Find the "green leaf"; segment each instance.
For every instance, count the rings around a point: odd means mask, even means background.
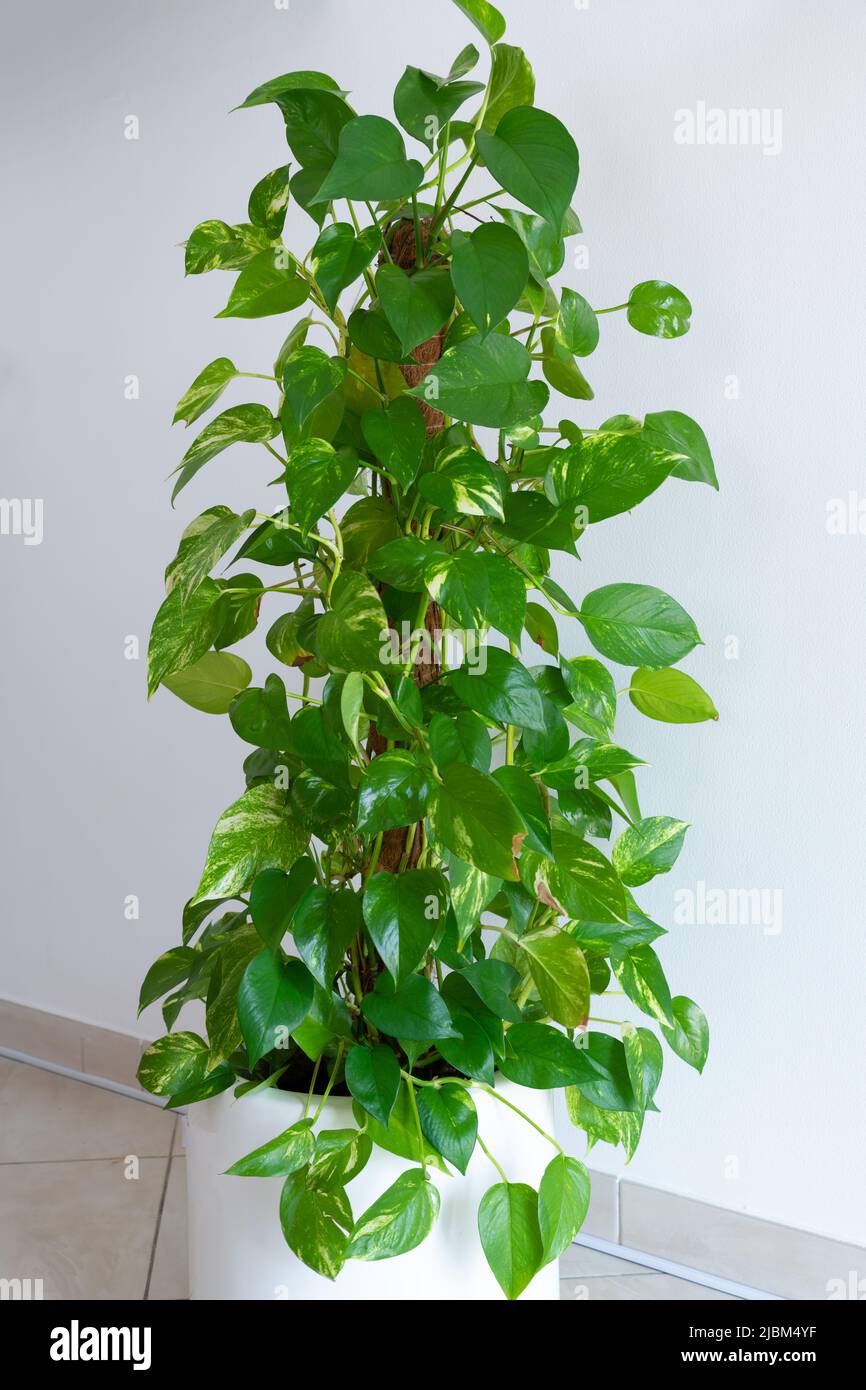
[[[572,399],[591,400],[595,397],[593,390],[578,366],[573,356],[558,344],[554,329],[546,326],[541,332],[542,368],[545,378],[555,390]]]
[[[599,329],[598,320],[595,313],[585,298],[573,290],[567,288],[562,290],[560,308],[555,327],[556,341],[568,352],[582,357],[590,355],[595,349],[599,340]]]
[[[423,1170],[413,1169],[403,1173],[359,1218],[352,1231],[347,1253],[348,1257],[372,1261],[394,1257],[416,1248],[431,1230],[439,1211],[440,1194]]]
[[[192,969],[200,958],[197,952],[186,946],[171,949],[160,956],[149,969],[141,986],[138,1007],[138,1017],[144,1009],[174,988],[188,979]]]
[[[546,285],[547,277],[555,275],[562,267],[565,254],[563,231],[547,222],[543,217],[515,209],[499,208],[498,212],[503,221],[516,232],[525,245],[529,257],[530,269],[536,288]],[[544,295],[543,289],[539,292]]]
[[[464,422],[498,428],[507,428],[540,414],[547,402],[549,392],[543,382],[527,380],[532,362],[524,346],[514,339],[500,334],[491,334],[486,338],[472,337],[448,349],[420,383],[407,393]]]
[[[659,874],[668,872],[679,856],[688,824],[669,817],[659,816],[645,818],[623,832],[613,847],[613,862],[621,881],[631,887],[640,886]]]
[[[565,717],[594,738],[606,741],[615,721],[616,709],[616,697],[615,684],[609,671],[596,659],[589,657],[580,657],[561,661],[560,667],[571,702],[563,710]]]
[[[689,653],[701,640],[693,620],[672,597],[652,586],[629,584],[611,584],[595,590],[584,598],[579,617],[593,646],[603,655],[625,666],[668,667]]]
[[[349,121],[341,128],[337,156],[314,199],[315,203],[328,202],[338,198],[366,201],[398,199],[406,197],[418,188],[423,178],[423,166],[416,160],[407,160],[403,138],[397,127],[384,118],[377,116],[362,116]]]
[[[206,1003],[206,1027],[210,1045],[209,1067],[214,1068],[235,1052],[243,1044],[237,1010],[237,992],[249,962],[261,952],[261,940],[252,926],[244,924],[235,928],[220,947],[211,976],[211,985]]]
[[[372,1153],[372,1140],[366,1132],[351,1127],[337,1130],[322,1130],[317,1137],[315,1161],[313,1167],[314,1174],[319,1181],[330,1186],[338,1184],[346,1185],[364,1169]]]
[[[487,43],[492,46],[501,38],[505,31],[506,25],[504,17],[488,0],[453,0],[457,7],[476,28],[482,35]]]
[[[405,489],[410,486],[418,470],[425,439],[425,427],[423,413],[414,401],[401,397],[389,403],[386,409],[367,410],[362,416],[361,425],[365,441],[385,470]]]
[[[328,357],[321,349],[311,346],[302,346],[289,356],[285,364],[282,381],[285,403],[298,427],[302,428],[313,412],[327,397],[340,388],[346,375],[346,362],[342,357]]]
[[[514,308],[523,293],[529,273],[529,261],[526,249],[519,235],[505,224],[491,222],[482,225],[469,235],[455,230],[452,240],[451,276],[458,299],[480,331],[482,337],[492,331]]]
[[[198,660],[182,670],[163,678],[162,685],[176,696],[194,708],[210,714],[226,714],[237,695],[248,686],[252,676],[252,671],[246,662],[235,654],[224,652],[206,652]]]
[[[285,363],[290,355],[299,347],[303,345],[313,322],[312,315],[307,315],[294,323],[285,338],[274,363],[274,377],[278,382],[282,380],[282,374]]]
[[[252,224],[263,229],[271,240],[279,238],[283,230],[289,198],[289,166],[285,165],[265,175],[255,186],[250,195],[248,207],[248,216]]]
[[[535,492],[521,491],[511,491],[506,499],[504,524],[499,529],[512,538],[534,546],[560,550],[575,556],[575,539],[576,531],[574,505],[554,506],[543,496]]]
[[[623,1042],[630,1081],[640,1109],[644,1111],[652,1104],[654,1095],[661,1078],[663,1067],[663,1054],[661,1045],[653,1033],[644,1028],[635,1028],[631,1023],[622,1025]]]
[[[498,42],[492,50],[492,60],[489,84],[490,90],[487,106],[481,128],[493,132],[504,114],[516,106],[532,106],[535,94],[535,80],[532,68],[522,49]]]
[[[215,583],[208,579],[197,588],[187,604],[183,605],[180,590],[174,590],[162,603],[155,617],[148,647],[148,698],[153,694],[165,677],[189,668],[211,647],[220,627],[222,617],[219,606],[221,591]]]
[[[374,258],[380,241],[378,228],[370,227],[357,235],[349,223],[335,222],[323,230],[311,251],[309,261],[310,269],[331,312],[335,311],[341,292],[355,281]]]
[[[683,1060],[698,1071],[702,1072],[707,1058],[709,1046],[709,1027],[705,1016],[697,1004],[685,996],[675,996],[672,1001],[672,1010],[674,1018],[673,1028],[662,1023],[661,1028],[663,1035],[674,1052]]]
[[[198,888],[191,902],[195,904],[211,899],[231,897],[246,890],[265,868],[276,867],[289,871],[306,847],[308,834],[294,819],[288,804],[288,793],[271,784],[265,783],[250,788],[221,815],[211,838],[205,868]]]
[[[484,1195],[479,1206],[478,1217],[479,1234],[486,1259],[507,1299],[516,1300],[542,1266],[544,1255],[538,1215],[538,1194],[527,1184],[502,1182],[491,1187]]]
[[[524,767],[505,765],[496,769],[493,777],[506,793],[520,815],[526,834],[527,847],[545,855],[552,855],[551,833],[548,816],[540,788]]]
[[[557,118],[546,112],[525,105],[506,111],[493,133],[481,130],[476,137],[477,148],[490,173],[505,190],[527,207],[538,213],[555,228],[560,228],[577,184],[579,165],[578,151],[570,134]]]
[[[205,1077],[208,1059],[208,1046],[200,1036],[190,1032],[170,1033],[158,1039],[147,1047],[142,1055],[136,1075],[140,1083],[150,1093],[161,1096],[171,1096],[201,1083]]]
[[[218,219],[203,222],[194,228],[187,241],[185,251],[185,275],[200,274],[216,269],[230,270],[239,269],[246,265],[256,253],[264,250],[268,242],[268,235],[257,227],[229,226]]]
[[[246,1177],[268,1177],[287,1176],[307,1166],[312,1160],[316,1145],[312,1129],[313,1119],[302,1119],[271,1140],[239,1159],[227,1169],[227,1175]]]
[[[629,946],[613,945],[610,951],[610,962],[615,974],[625,993],[643,1012],[670,1026],[674,1023],[670,990],[659,959],[648,943]]]
[[[204,428],[184,455],[174,472],[179,475],[172,493],[172,504],[180,492],[205,464],[230,445],[240,442],[259,443],[269,441],[276,431],[276,423],[269,409],[259,404],[243,404],[223,412]]]
[[[466,629],[483,629],[490,625],[502,632],[513,641],[519,641],[522,630],[526,599],[525,583],[519,573],[504,557],[486,552],[472,552],[462,550],[433,558],[425,569],[425,583],[429,593],[459,625]]]
[[[345,1260],[349,1232],[353,1225],[353,1216],[349,1200],[342,1186],[328,1183],[312,1168],[300,1170],[287,1178],[282,1190],[280,1201],[280,1220],[286,1242],[295,1255],[316,1272],[330,1279],[336,1279]]]
[[[252,509],[239,516],[227,508],[215,508],[200,517],[185,531],[176,557],[166,570],[166,585],[168,593],[178,588],[181,595],[181,603],[185,605],[193,592],[251,523],[255,513]]]
[[[341,522],[344,551],[344,564],[350,568],[366,567],[370,556],[386,544],[402,535],[393,502],[384,496],[364,496],[345,512]]]
[[[357,1122],[364,1125],[374,1143],[388,1152],[416,1163],[421,1163],[423,1155],[407,1082],[403,1081],[387,1128],[383,1127],[356,1102],[353,1105],[353,1113]],[[444,1160],[435,1152],[426,1154],[428,1166],[432,1166],[443,1172],[449,1172]]]
[[[467,763],[483,772],[489,772],[491,763],[491,749],[490,738],[483,720],[470,711],[461,711],[453,719],[443,714],[435,714],[431,720],[428,729],[428,739],[431,756],[440,772],[453,763],[458,762]]]
[[[288,873],[278,868],[270,868],[263,871],[254,881],[250,895],[250,912],[255,928],[262,940],[272,951],[276,950],[290,926],[295,908],[302,895],[315,879],[315,867],[311,859],[303,857],[294,864]]]
[[[299,656],[312,656],[312,646],[316,623],[313,598],[305,598],[296,610],[281,615],[269,630],[266,636],[266,643],[268,651],[286,665],[293,666]]]
[[[640,1138],[643,1121],[643,1111],[617,1111],[601,1109],[588,1100],[574,1086],[566,1089],[567,1110],[572,1123],[584,1130],[590,1141],[590,1147],[599,1140],[615,1146],[621,1143],[629,1160],[633,1156]]]
[[[448,1039],[439,1039],[437,1049],[445,1060],[459,1071],[472,1078],[493,1086],[495,1077],[493,1052],[490,1040],[482,1025],[467,1011],[452,1006],[451,1012],[455,1036]]]
[[[232,565],[244,558],[263,564],[285,566],[292,564],[301,559],[314,559],[316,555],[315,544],[308,539],[302,539],[287,507],[261,523],[247,538],[232,560]]]
[[[351,313],[348,322],[348,329],[351,340],[358,352],[385,362],[395,363],[404,361],[405,357],[398,337],[380,310],[357,309]],[[371,375],[370,380],[372,385],[376,378]],[[356,364],[353,370],[358,371],[360,364]]]
[[[407,357],[413,347],[431,338],[441,329],[453,310],[454,292],[447,270],[438,268],[419,270],[410,275],[397,265],[386,263],[378,272],[376,283],[382,310],[389,324],[399,339],[403,355]]]
[[[520,940],[521,950],[528,956],[532,978],[546,1012],[551,1018],[569,1028],[585,1027],[590,1005],[590,978],[584,954],[573,938],[565,931],[555,926],[522,936]]]
[[[394,112],[402,128],[432,151],[435,147],[436,138],[442,128],[467,99],[484,89],[482,82],[468,82],[443,79],[413,66],[407,66],[397,85],[394,95]]]
[[[313,999],[313,981],[305,965],[296,960],[281,961],[268,950],[263,950],[246,968],[237,996],[238,1018],[251,1069],[255,1067],[260,1058],[279,1046],[287,1046],[289,1035],[306,1017]]]
[[[572,1242],[580,1229],[586,1216],[590,1198],[590,1178],[584,1164],[574,1158],[560,1152],[548,1165],[539,1184],[538,1208],[539,1226],[543,1246],[541,1264],[545,1265],[560,1257]]]
[[[296,523],[306,532],[342,497],[358,470],[358,461],[353,449],[335,450],[331,444],[321,439],[314,438],[298,443],[289,453],[286,471],[286,482]]]
[[[464,1175],[475,1147],[478,1129],[477,1109],[468,1090],[464,1085],[449,1084],[439,1087],[425,1086],[418,1091],[417,1102],[422,1131],[433,1147]]]
[[[524,623],[525,629],[531,639],[545,651],[557,656],[559,648],[559,639],[555,620],[546,608],[534,602],[527,602]]]
[[[506,1034],[506,1055],[498,1063],[503,1075],[515,1083],[537,1089],[555,1089],[584,1082],[596,1075],[596,1070],[585,1051],[578,1048],[558,1030],[549,1025],[537,1023],[529,1023],[512,1026]]]
[[[380,650],[388,635],[387,617],[377,590],[364,575],[352,571],[341,575],[335,584],[331,596],[331,609],[323,615],[317,627],[316,640],[318,655],[332,671],[369,671],[378,667]]]
[[[612,866],[601,852],[559,823],[553,823],[553,862],[527,852],[521,865],[523,882],[537,898],[574,919],[584,919],[595,922],[610,921],[627,922],[627,903],[623,889]]]
[[[346,1058],[345,1073],[346,1083],[353,1098],[386,1129],[398,1095],[401,1081],[400,1064],[394,1051],[385,1044],[378,1043],[367,1046],[356,1046],[351,1048]]]
[[[501,476],[474,448],[466,447],[448,453],[438,464],[435,471],[423,474],[418,481],[418,491],[423,498],[448,513],[485,516],[503,519]]]
[[[443,770],[441,783],[436,784],[430,802],[428,814],[431,828],[436,838],[462,860],[487,873],[503,879],[517,880],[515,859],[526,833],[521,819],[508,797],[493,779],[475,768],[455,762]]]
[[[445,914],[447,899],[447,888],[440,872],[432,869],[413,869],[397,874],[382,872],[374,875],[367,884],[363,900],[364,919],[371,939],[387,969],[397,983],[419,966]]]
[[[409,1040],[427,1041],[451,1036],[453,1031],[449,1012],[440,994],[425,977],[413,973],[394,988],[387,976],[379,975],[373,992],[364,995],[362,1006],[362,1014],[376,1028],[391,1037]]]
[[[614,1112],[639,1110],[639,1104],[632,1088],[624,1047],[620,1040],[605,1033],[591,1032],[584,1035],[582,1049],[595,1073],[576,1084],[583,1096],[600,1109]]]
[[[448,683],[467,707],[498,722],[541,731],[545,728],[544,712],[540,693],[528,671],[511,655],[499,648],[487,647],[483,652],[485,663],[467,664],[448,676]]]
[[[309,285],[296,271],[294,260],[282,246],[260,252],[244,267],[235,283],[226,306],[216,317],[257,318],[290,312],[306,300],[309,293]]]
[[[493,958],[478,961],[453,972],[445,979],[444,990],[450,1001],[455,1000],[467,1006],[477,1006],[477,1001],[472,999],[473,993],[491,1014],[510,1023],[519,1024],[523,1015],[511,996],[520,984],[520,974],[506,962]],[[465,984],[469,986],[471,993],[468,998],[464,989]]]
[[[324,91],[343,95],[337,83],[329,75],[314,70],[293,71],[270,80],[256,88],[237,109],[244,109],[275,102],[282,107],[283,102],[290,98],[299,90],[307,89]]]
[[[704,482],[718,490],[718,482],[710,448],[703,431],[695,421],[685,414],[674,410],[649,414],[645,418],[643,429],[643,438],[652,448],[675,454],[679,461],[672,471],[672,476],[689,481]]]
[[[294,942],[302,959],[316,981],[326,990],[331,990],[335,975],[342,965],[351,943],[362,924],[361,903],[360,897],[349,888],[334,892],[315,884],[306,890],[295,908],[292,927]]]
[[[639,668],[633,672],[629,693],[632,704],[645,716],[662,722],[683,724],[717,720],[719,716],[711,698],[693,678],[680,670],[669,668],[658,670]]]
[[[181,398],[176,407],[172,423],[183,420],[188,426],[209,409],[219,398],[231,380],[238,375],[237,369],[228,358],[220,357],[208,364],[196,378]]]
[[[264,688],[248,688],[233,703],[230,713],[232,727],[239,737],[257,747],[276,749],[281,749],[290,745],[292,737],[290,717],[288,711],[285,685],[278,675],[268,675]]]
[[[689,330],[692,307],[686,296],[674,286],[662,281],[653,280],[640,283],[632,289],[628,300],[627,318],[632,327],[644,334],[664,338],[677,338]]]
[[[670,474],[675,464],[675,456],[649,446],[642,436],[625,433],[600,432],[585,437],[582,441],[556,453],[545,476],[545,491],[552,502],[585,508],[587,524],[593,524],[631,509],[658,489]]]

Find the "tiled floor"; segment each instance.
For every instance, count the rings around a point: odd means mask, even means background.
[[[185,1160],[179,1145],[178,1117],[155,1106],[31,1066],[0,1058],[0,1278],[42,1279],[44,1299],[185,1299],[187,1295]],[[722,1300],[730,1296],[579,1246],[572,1246],[561,1261],[562,1299],[643,1300]]]

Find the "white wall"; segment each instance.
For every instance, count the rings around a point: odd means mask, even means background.
[[[694,331],[674,344],[643,339],[612,315],[588,369],[598,400],[571,413],[592,424],[615,412],[681,408],[702,422],[714,447],[723,492],[672,482],[634,514],[603,524],[583,544],[583,564],[561,564],[559,579],[577,594],[615,579],[653,583],[674,594],[697,619],[705,641],[685,665],[716,696],[720,723],[682,729],[653,724],[623,708],[617,736],[654,764],[642,775],[645,808],[694,822],[679,865],[644,894],[650,911],[671,925],[675,890],[688,885],[783,890],[781,931],[750,925],[676,927],[660,949],[674,988],[698,998],[712,1021],[712,1056],[702,1079],[669,1058],[660,1103],[629,1174],[641,1180],[838,1237],[863,1241],[863,837],[864,535],[827,535],[826,503],[863,485],[863,8],[858,0],[590,1],[586,10],[562,0],[505,0],[511,39],[532,53],[539,99],[575,131],[583,167],[577,198],[591,267],[562,275],[597,305],[617,303],[644,277],[670,278],[694,301]],[[237,792],[242,753],[226,721],[205,719],[163,694],[144,704],[144,663],[124,660],[125,635],[146,636],[181,525],[213,500],[243,506],[268,475],[254,451],[216,459],[171,513],[165,479],[184,447],[168,426],[174,401],[203,364],[222,352],[252,371],[269,362],[282,336],[280,324],[212,320],[231,282],[217,274],[184,284],[178,243],[202,217],[241,218],[251,183],[284,157],[280,123],[273,109],[225,115],[258,82],[291,68],[326,67],[353,91],[358,109],[389,113],[389,93],[407,60],[441,72],[473,34],[447,0],[292,0],[288,14],[264,0],[51,1],[10,14],[1,95],[10,142],[4,155],[3,308],[9,332],[1,352],[3,495],[44,498],[44,544],[0,537],[6,603],[2,612],[5,938],[0,993],[25,1003],[132,1031],[138,980],[152,958],[177,939],[180,906],[195,884],[212,821]],[[675,109],[707,105],[782,109],[783,149],[678,146],[673,139]],[[125,895],[140,895],[140,921],[124,920]],[[124,377],[140,376],[141,400],[124,400]],[[140,117],[140,141],[122,138],[126,115]],[[310,222],[293,212],[289,231],[310,240]],[[618,1171],[621,1158],[599,1148],[593,1162]],[[725,659],[727,637],[739,640],[739,659]],[[575,628],[565,638],[569,652],[584,650]]]

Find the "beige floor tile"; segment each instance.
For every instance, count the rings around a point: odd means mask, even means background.
[[[563,1300],[590,1301],[736,1301],[731,1295],[664,1274],[636,1274],[561,1280],[561,1296]]]
[[[165,1175],[166,1159],[142,1159],[137,1180],[126,1178],[121,1160],[0,1165],[0,1277],[42,1279],[44,1299],[142,1300],[144,1294]]]
[[[183,1300],[189,1297],[187,1226],[186,1169],[185,1158],[175,1156],[172,1160],[167,1189],[159,1229],[148,1295],[149,1300]]]
[[[567,1278],[652,1273],[646,1267],[607,1253],[602,1252],[577,1244],[572,1244],[559,1259],[560,1278]]]
[[[14,1070],[0,1087],[0,1164],[22,1162],[50,1162],[75,1159],[119,1158],[131,1154],[141,1157],[161,1157],[169,1153],[177,1117],[155,1106],[21,1063],[13,1063]]]

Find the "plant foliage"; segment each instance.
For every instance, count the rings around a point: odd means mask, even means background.
[[[580,224],[572,206],[580,162],[574,141],[557,117],[534,105],[533,71],[523,52],[502,42],[504,20],[487,0],[457,0],[491,51],[488,80],[474,78],[480,55],[470,42],[444,77],[407,66],[394,95],[395,120],[356,113],[335,81],[320,72],[290,72],[255,89],[242,106],[275,105],[286,126],[288,162],[255,180],[245,222],[204,221],[186,241],[187,274],[226,270],[236,277],[219,318],[291,318],[271,371],[241,372],[224,356],[202,367],[174,415],[197,433],[177,467],[173,501],[220,451],[235,446],[252,494],[248,511],[210,505],[184,529],[149,643],[149,692],[162,685],[195,709],[227,716],[245,751],[245,786],[216,823],[199,885],[183,911],[182,940],[150,967],[140,1005],[161,999],[167,1032],[143,1057],[141,1083],[173,1105],[274,1084],[309,1092],[305,1118],[233,1166],[235,1175],[282,1177],[281,1222],[290,1249],[320,1274],[334,1278],[346,1259],[380,1260],[417,1247],[436,1222],[440,1199],[429,1168],[465,1170],[481,1140],[473,1095],[504,1077],[525,1087],[565,1089],[570,1117],[588,1138],[635,1150],[662,1072],[662,1039],[699,1072],[708,1054],[707,1020],[692,1000],[672,995],[654,945],[664,931],[640,910],[631,891],[672,868],[688,827],[679,819],[641,812],[634,775],[642,761],[615,741],[618,684],[605,662],[631,668],[629,700],[645,717],[677,724],[717,718],[711,698],[675,665],[701,641],[693,619],[673,597],[648,584],[612,582],[573,600],[551,576],[551,555],[596,543],[595,528],[675,480],[718,484],[702,429],[679,411],[545,424],[551,388],[575,401],[582,418],[594,393],[583,371],[614,308],[594,309],[577,290],[550,285]],[[551,1138],[554,1152],[537,1190],[501,1175],[480,1204],[479,1239],[505,1295],[513,1297],[574,1238],[588,1207],[588,1173]],[[673,285],[647,279],[617,309],[639,333],[670,339],[687,332],[692,306]],[[354,1215],[346,1189],[376,1143],[407,1158],[407,1170],[365,1213]],[[649,1025],[596,1026],[591,1000],[615,986]],[[259,683],[232,648],[262,623],[272,664]],[[352,1096],[356,1128],[317,1132],[324,1095]],[[312,246],[301,260],[281,240],[290,203],[310,219]],[[221,404],[222,392],[253,377],[271,383],[270,403]],[[207,1039],[174,1026],[192,1000],[205,1004]]]

